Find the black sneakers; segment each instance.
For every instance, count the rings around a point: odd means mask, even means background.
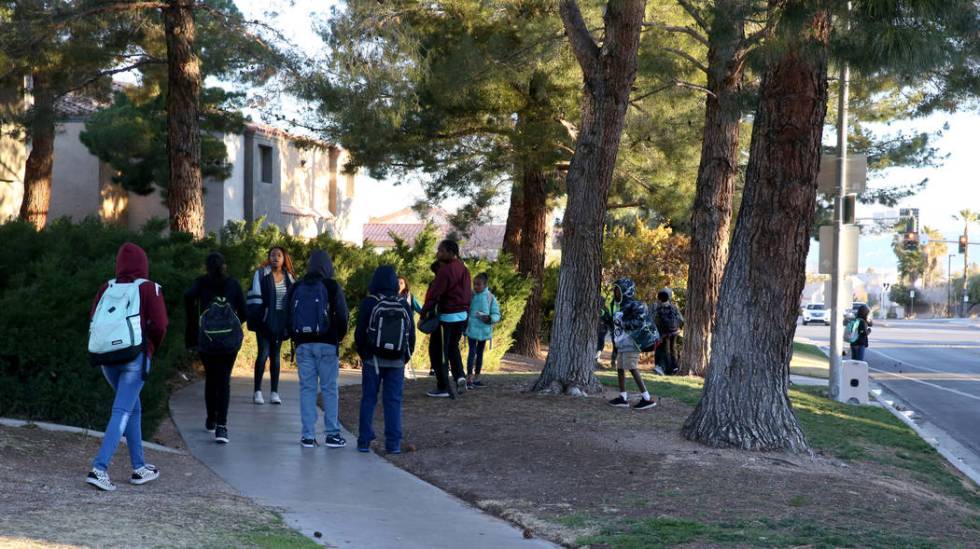
[[[225,444],[229,442],[228,432],[226,427],[221,425],[217,425],[215,431],[215,441],[221,444]]]
[[[214,432],[216,428],[216,422],[213,420],[208,419],[207,421],[206,419],[205,427],[206,431],[210,432]]]
[[[133,471],[129,482],[134,485],[142,485],[157,479],[160,474],[157,466],[146,464],[140,468]]]
[[[427,396],[435,398],[449,398],[451,394],[447,391],[431,390],[426,393]]]
[[[633,407],[634,410],[646,410],[654,408],[658,405],[658,401],[654,400],[647,400],[641,398],[641,400],[635,405]]]
[[[319,445],[315,438],[302,438],[301,441],[301,445],[305,448],[314,448]]]
[[[327,435],[325,439],[325,445],[330,448],[342,448],[346,446],[346,440],[339,434],[335,434],[333,435]]]
[[[617,397],[609,401],[608,400],[608,404],[614,407],[618,407],[629,408],[629,402],[621,396],[617,396]]]
[[[110,481],[108,473],[105,471],[101,471],[94,468],[87,474],[86,482],[104,491],[112,491],[116,490],[116,486]]]

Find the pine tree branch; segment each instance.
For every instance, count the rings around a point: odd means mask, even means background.
[[[641,202],[629,202],[631,203],[613,204],[608,204],[606,208],[608,210],[624,209],[640,207],[644,204]]]
[[[104,78],[138,69],[144,66],[156,64],[166,64],[165,60],[160,59],[147,56],[139,61],[128,65],[111,69],[100,71],[72,88],[64,91],[59,94],[60,97],[76,92]]]
[[[677,0],[677,2],[689,15],[704,32],[709,32],[710,28],[706,21],[697,8],[692,3],[687,0]]]
[[[694,39],[705,47],[711,47],[707,37],[691,26],[673,26],[655,22],[651,22],[642,24],[646,27],[658,28],[669,33],[675,33],[686,34]]]
[[[595,74],[599,60],[600,49],[589,31],[579,8],[575,0],[561,0],[559,4],[559,11],[573,52],[587,78]]]
[[[688,61],[689,62],[705,74],[707,74],[708,70],[706,66],[696,58],[684,51],[679,49],[667,47],[663,47],[662,50],[667,52],[672,53]]]

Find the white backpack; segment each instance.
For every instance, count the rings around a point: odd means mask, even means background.
[[[99,301],[91,321],[88,349],[92,365],[111,365],[128,363],[137,357],[144,350],[140,311],[140,285],[147,281],[143,279],[137,279],[129,283],[118,283],[112,278]]]

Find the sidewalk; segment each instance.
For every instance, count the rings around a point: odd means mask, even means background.
[[[191,453],[242,494],[263,505],[281,508],[286,522],[307,536],[330,547],[349,547],[361,549],[400,547],[435,548],[466,547],[470,549],[555,547],[538,539],[524,540],[520,530],[508,523],[484,513],[400,469],[373,453],[356,453],[354,436],[344,431],[349,446],[343,449],[303,449],[299,443],[298,383],[294,373],[283,372],[280,388],[284,406],[254,405],[251,401],[252,378],[233,378],[229,423],[230,444],[224,446],[213,443],[213,436],[204,430],[203,381],[193,384],[175,393],[170,402],[171,414]],[[341,384],[359,383],[359,374],[341,373]],[[316,431],[322,442],[322,413]]]

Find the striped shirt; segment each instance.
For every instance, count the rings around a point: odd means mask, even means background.
[[[286,298],[287,290],[285,276],[279,281],[275,282],[275,294],[276,310],[284,310],[284,303]]]

